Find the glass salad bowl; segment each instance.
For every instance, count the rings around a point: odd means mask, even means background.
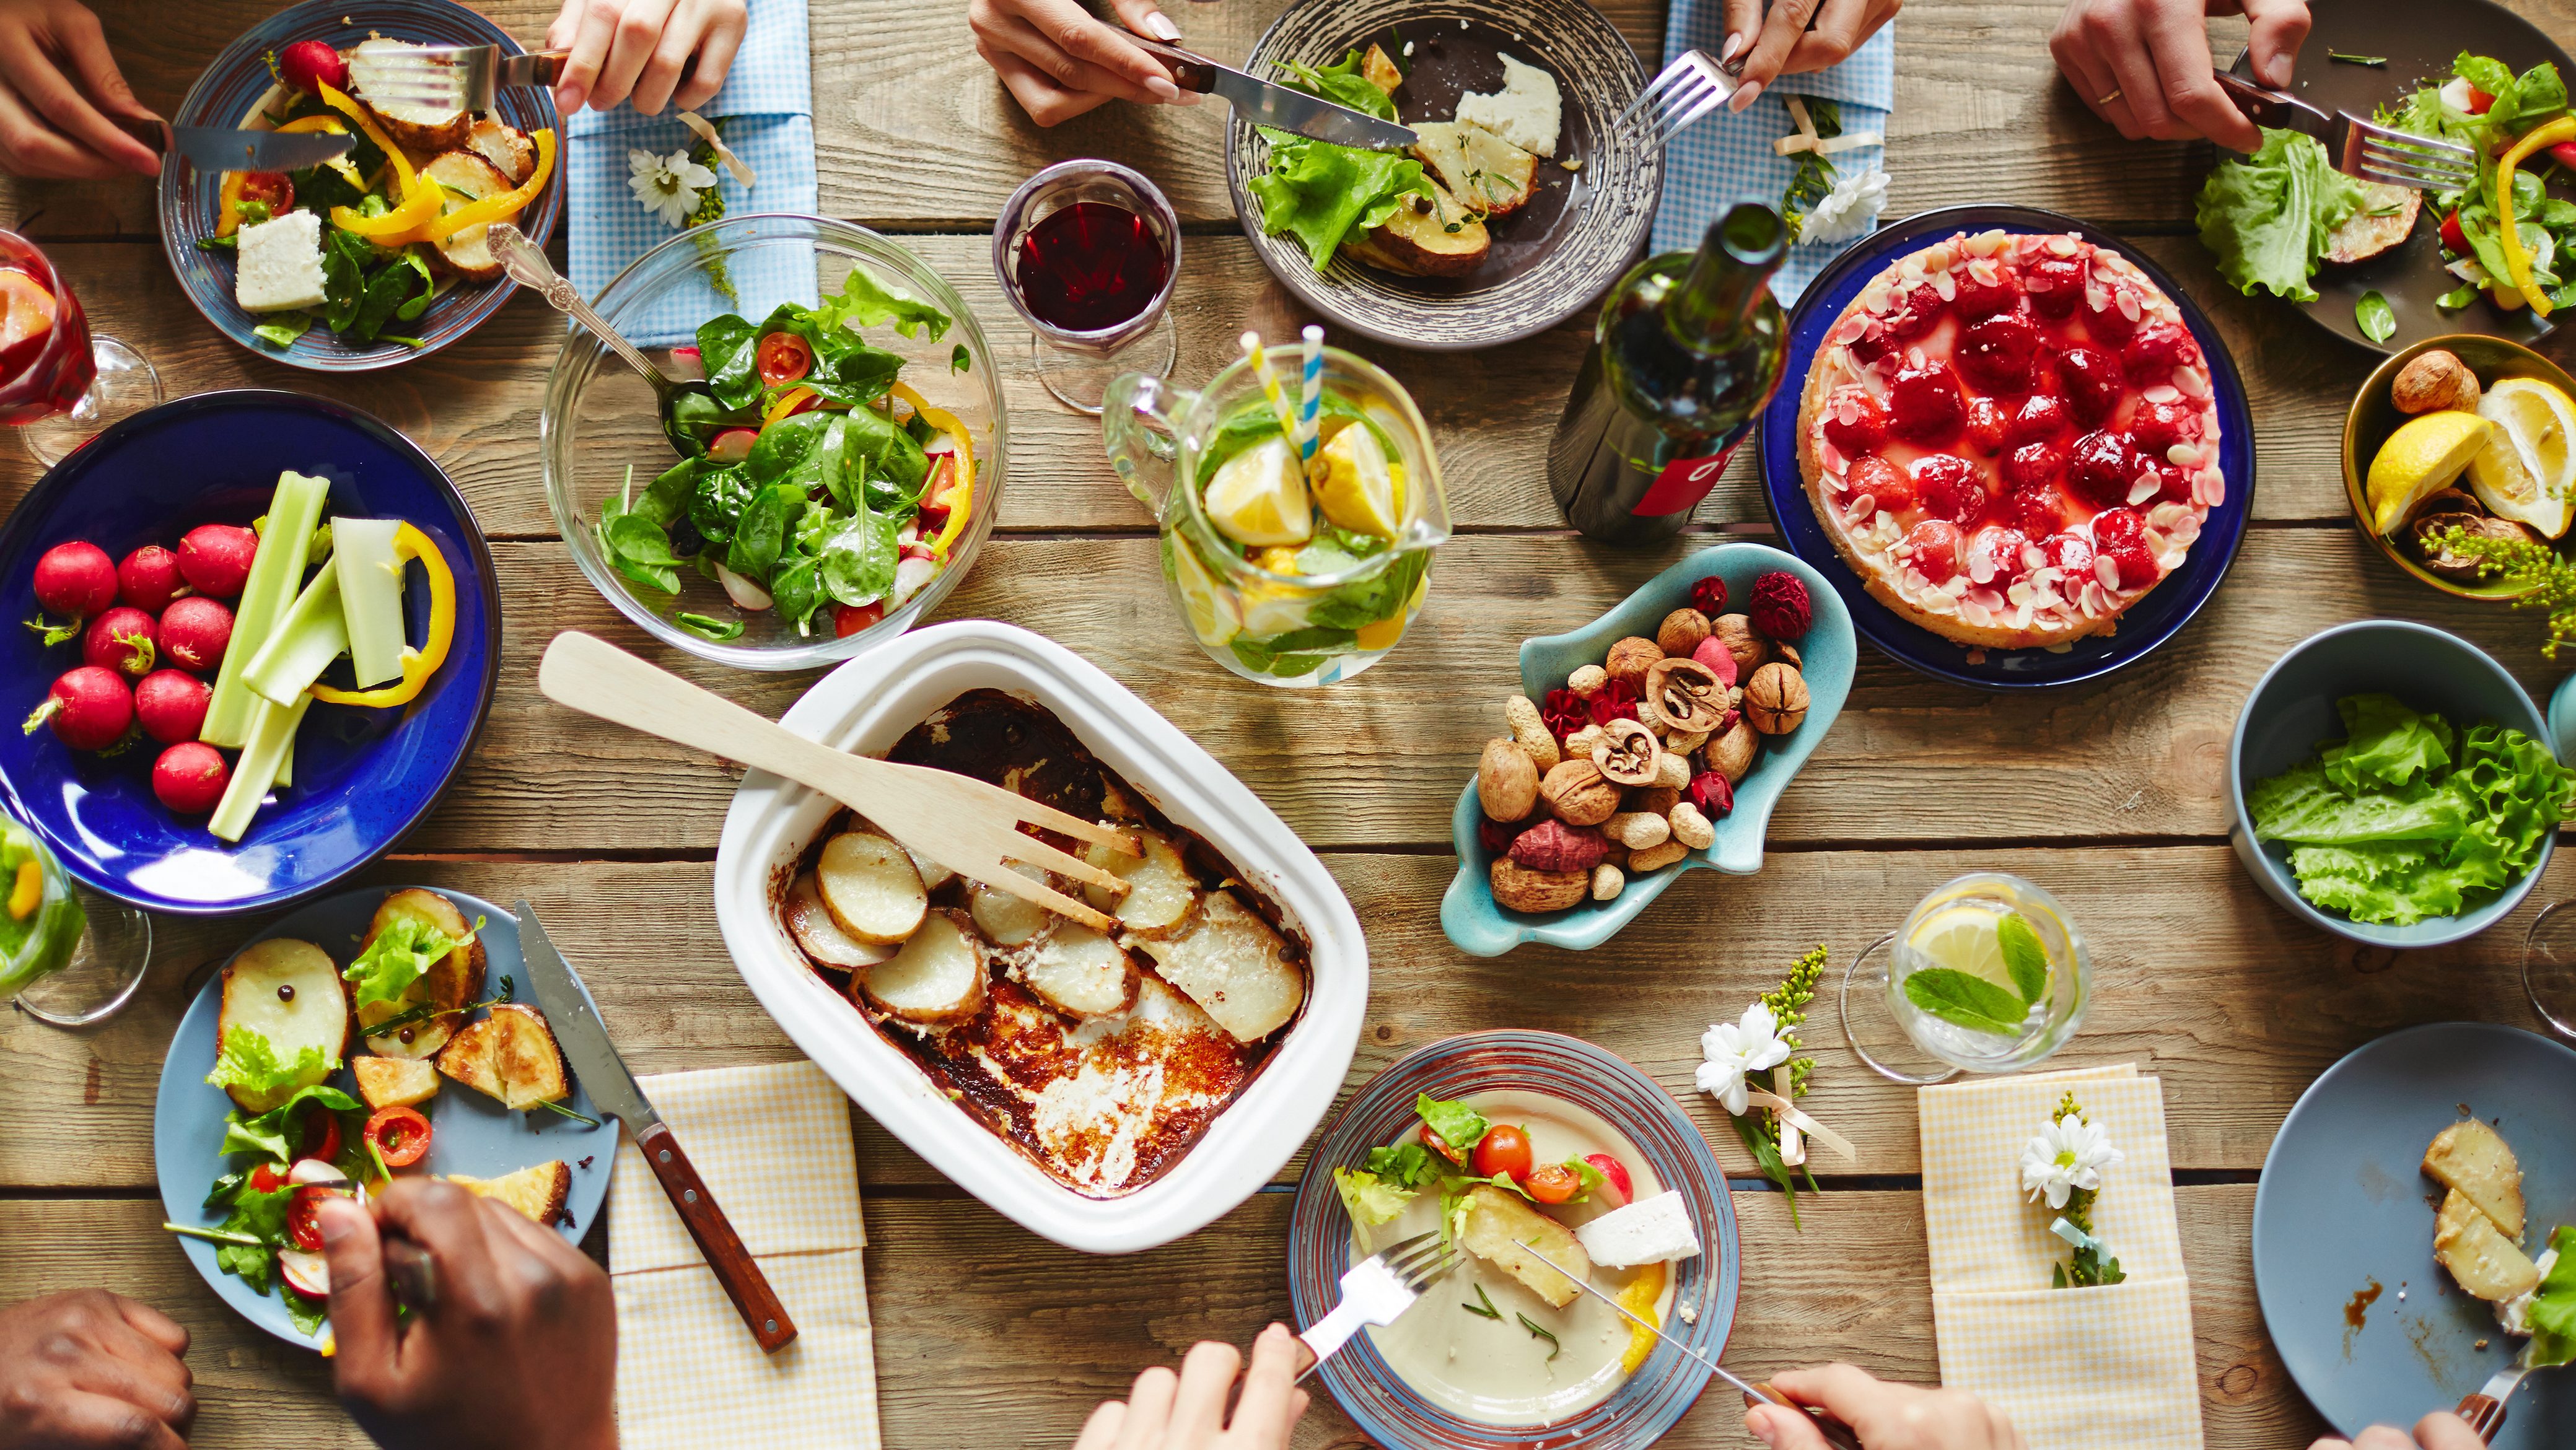
[[[843,295],[853,269],[864,267],[882,289],[945,313],[947,325],[919,324],[908,337],[893,322],[860,324],[853,330],[867,345],[899,356],[898,414],[925,403],[932,449],[957,449],[950,425],[972,448],[965,522],[946,541],[936,572],[905,594],[881,600],[882,617],[837,609],[828,594],[802,633],[773,607],[743,608],[698,553],[727,554],[724,546],[698,545],[693,528],[674,531],[676,593],[636,581],[603,539],[604,526],[618,514],[644,505],[651,485],[681,460],[663,432],[653,390],[586,329],[571,328],[553,368],[540,421],[542,457],[549,507],[580,571],[621,612],[659,640],[698,657],[743,668],[781,671],[826,666],[849,658],[927,618],[970,567],[993,523],[1005,470],[1007,431],[998,378],[985,334],[959,294],[912,251],[864,227],[808,215],[753,213],[674,234],[629,265],[591,302],[601,316],[678,379],[699,376],[696,329],[708,320],[733,312],[756,326],[779,304]],[[790,393],[773,389],[760,405],[795,406]],[[922,571],[917,563],[905,572],[904,586]]]

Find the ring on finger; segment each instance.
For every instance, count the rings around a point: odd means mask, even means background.
[[[2107,106],[2119,100],[2123,94],[2123,89],[2115,88],[2108,93],[2098,98],[2095,104],[2099,106]]]

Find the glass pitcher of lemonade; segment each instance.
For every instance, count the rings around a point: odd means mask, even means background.
[[[1316,468],[1303,467],[1248,361],[1237,360],[1197,392],[1145,374],[1124,374],[1111,385],[1102,414],[1106,452],[1129,488],[1158,517],[1163,575],[1193,636],[1214,660],[1242,677],[1267,685],[1304,687],[1330,684],[1367,670],[1397,644],[1427,596],[1432,553],[1451,534],[1443,483],[1425,422],[1401,385],[1367,361],[1329,346],[1324,354]],[[1284,370],[1303,350],[1281,349]]]

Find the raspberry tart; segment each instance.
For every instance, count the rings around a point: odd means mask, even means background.
[[[2047,648],[2114,631],[2121,615],[2180,565],[2226,489],[2210,370],[2174,301],[2126,257],[2076,236],[1988,232],[1955,234],[1896,260],[1866,286],[1826,333],[1808,378],[1798,423],[1802,474],[1819,521],[1872,596],[1911,622],[1971,648]]]

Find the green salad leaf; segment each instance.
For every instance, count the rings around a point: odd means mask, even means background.
[[[319,1107],[336,1112],[359,1112],[361,1102],[344,1091],[323,1084],[302,1087],[276,1108],[246,1119],[237,1108],[228,1114],[225,1135],[220,1150],[221,1155],[251,1154],[280,1165],[290,1162],[301,1145],[303,1115],[308,1108]]]
[[[451,953],[472,943],[472,931],[462,938],[452,938],[424,918],[406,914],[388,920],[341,975],[356,987],[352,1005],[360,1008],[377,1003],[396,1001],[424,972]]]
[[[2366,198],[2359,183],[2335,170],[2320,143],[2294,131],[2266,129],[2263,144],[2251,157],[2220,162],[2205,182],[2197,201],[2197,223],[2202,241],[2217,258],[2222,277],[2250,296],[2259,287],[2292,301],[2313,301],[2318,295],[2308,281],[2329,246],[2329,236]]]
[[[257,1238],[260,1244],[220,1243],[214,1246],[218,1270],[237,1276],[263,1296],[269,1291],[276,1249],[287,1241],[286,1218],[294,1194],[291,1184],[264,1193],[252,1186],[247,1175],[235,1173],[219,1178],[205,1206],[230,1210],[218,1231]]]
[[[1269,145],[1269,170],[1246,183],[1261,208],[1264,229],[1269,235],[1293,234],[1307,250],[1311,266],[1321,272],[1345,237],[1383,224],[1405,195],[1433,196],[1432,185],[1421,163],[1401,154],[1342,146],[1265,128],[1260,132]],[[1397,118],[1392,99],[1361,75],[1361,52],[1352,49],[1337,63],[1322,68],[1292,64],[1283,84],[1390,121]]]
[[[1389,1181],[1372,1172],[1337,1167],[1332,1176],[1338,1194],[1353,1223],[1364,1230],[1380,1226],[1398,1217],[1417,1195],[1417,1191]]]
[[[2402,787],[2420,775],[2428,779],[2435,771],[2451,764],[2455,733],[2442,717],[2419,715],[2393,696],[2376,693],[2345,697],[2338,701],[2338,712],[2348,733],[2345,742],[2323,749],[2321,759],[2327,778],[2347,792],[2359,792],[2370,782]]]
[[[1490,1124],[1480,1113],[1463,1100],[1442,1101],[1421,1093],[1417,1098],[1416,1111],[1426,1127],[1459,1154],[1471,1154],[1488,1130]]]
[[[258,1094],[321,1083],[339,1064],[316,1045],[309,1045],[289,1061],[280,1062],[271,1040],[249,1027],[236,1025],[223,1035],[216,1066],[204,1081],[218,1088],[240,1087]]]
[[[862,327],[892,324],[901,336],[936,342],[942,338],[952,322],[948,314],[882,282],[866,266],[852,266],[839,294],[825,294],[814,314],[819,326]]]
[[[2549,1244],[2558,1257],[2535,1291],[2526,1314],[2533,1331],[2532,1357],[2535,1367],[2564,1365],[2576,1361],[2576,1227],[2560,1226],[2554,1231]]]

